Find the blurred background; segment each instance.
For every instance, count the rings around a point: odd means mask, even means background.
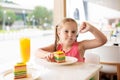
[[[0,0],[0,64],[5,64],[9,62],[16,62],[20,60],[19,42],[19,38],[22,37],[30,37],[31,39],[31,61],[33,57],[36,49],[50,44],[54,42],[54,27],[61,19],[65,17],[69,17],[74,18],[78,23],[78,27],[82,21],[88,21],[91,23],[104,33],[108,39],[108,43],[112,44],[115,43],[120,43],[120,4],[119,6],[120,0],[72,0]],[[94,37],[88,32],[89,33],[80,34],[78,38],[78,40],[90,39]]]

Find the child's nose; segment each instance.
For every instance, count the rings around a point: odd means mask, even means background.
[[[74,34],[70,33],[67,35],[71,37],[71,36]]]

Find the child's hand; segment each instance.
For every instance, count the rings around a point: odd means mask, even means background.
[[[79,31],[80,33],[84,33],[88,31],[89,31],[90,27],[90,24],[86,22],[82,22],[82,25],[81,23]]]
[[[54,58],[54,54],[52,53],[48,53],[45,57],[46,60],[50,62],[55,62]]]

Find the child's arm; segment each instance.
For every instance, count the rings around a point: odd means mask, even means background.
[[[84,49],[89,49],[98,47],[104,45],[107,41],[107,39],[105,35],[100,31],[92,25],[91,24],[87,22],[83,22],[80,28],[80,33],[83,33],[88,31],[92,33],[94,35],[95,39],[90,40],[86,40],[82,41],[82,46],[83,44]]]
[[[49,61],[54,61],[53,57],[55,56],[52,54],[54,51],[54,45],[52,43],[52,45],[45,47],[37,49],[35,55],[38,59],[39,58],[45,59]]]

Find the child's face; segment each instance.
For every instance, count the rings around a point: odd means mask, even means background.
[[[63,27],[58,31],[58,33],[60,40],[63,44],[67,43],[68,44],[73,44],[71,43],[75,42],[77,33],[77,27],[76,23],[72,22],[69,22],[65,23]]]

